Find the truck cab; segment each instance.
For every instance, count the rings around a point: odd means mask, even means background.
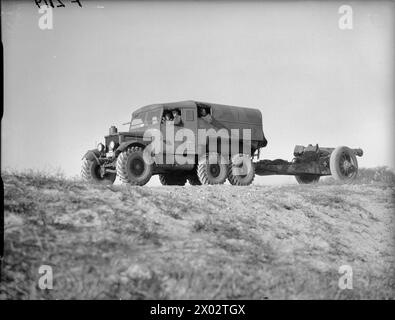
[[[161,182],[166,185],[183,185],[188,181],[192,184],[219,184],[224,183],[229,174],[229,167],[235,157],[241,158],[243,163],[250,160],[256,151],[268,144],[263,132],[261,112],[257,109],[239,107],[193,101],[182,101],[172,103],[154,104],[142,107],[133,112],[128,131],[120,133],[113,125],[105,139],[105,143],[98,145],[97,149],[89,151],[85,154],[82,175],[87,179],[102,183],[113,183],[117,175],[122,182],[138,185],[146,184],[152,175],[158,174]],[[251,173],[246,179],[251,182]]]

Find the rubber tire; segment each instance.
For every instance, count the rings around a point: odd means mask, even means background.
[[[198,175],[197,177],[197,173],[195,173],[187,176],[187,181],[188,179],[189,184],[193,186],[202,185],[202,183],[200,181]]]
[[[228,164],[224,162],[224,158],[220,154],[216,153],[209,153],[199,159],[197,169],[197,174],[200,182],[204,185],[213,185],[224,184],[226,180],[228,172]],[[210,165],[218,163],[219,168],[219,172],[218,176],[214,177],[210,171]]]
[[[255,169],[254,165],[250,156],[242,154],[235,154],[232,158],[229,166],[228,175],[228,181],[233,185],[241,186],[245,186],[249,185],[253,182],[255,175]],[[248,172],[244,175],[240,174],[240,166],[244,166],[245,165]]]
[[[187,181],[187,177],[183,174],[172,173],[168,173],[166,174],[159,174],[159,179],[162,185],[172,185],[183,186],[185,185]]]
[[[331,154],[330,159],[330,167],[331,175],[337,180],[339,180],[347,183],[348,182],[352,182],[357,177],[358,169],[358,164],[357,159],[353,151],[349,148],[345,146],[340,146],[335,149]],[[345,176],[341,170],[341,155],[346,154],[350,159],[353,163],[355,167],[355,172],[349,177],[350,176]]]
[[[99,164],[95,161],[84,159],[82,166],[81,171],[82,178],[86,181],[99,184],[108,185],[113,184],[116,178],[116,173],[106,173],[102,178],[98,172],[100,168]]]
[[[319,175],[311,174],[301,174],[303,175],[299,175],[295,176],[296,179],[299,184],[311,184],[316,183],[319,181],[320,177]]]
[[[126,183],[133,185],[143,186],[149,181],[152,175],[153,169],[153,164],[147,164],[144,160],[143,153],[143,149],[140,147],[131,147],[124,151],[118,156],[116,164],[116,168],[117,174],[121,182]],[[144,171],[139,177],[133,174],[130,169],[130,161],[136,158],[140,158],[144,163]]]

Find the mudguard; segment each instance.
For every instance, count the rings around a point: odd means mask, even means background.
[[[146,147],[146,144],[139,140],[127,140],[129,141],[122,142],[116,150],[116,153],[120,153],[122,152],[131,146],[138,146],[144,148]]]
[[[87,151],[83,157],[82,156],[82,160],[85,159],[92,161],[96,161],[99,165],[100,163],[99,158],[100,154],[98,150],[97,149],[94,149]]]

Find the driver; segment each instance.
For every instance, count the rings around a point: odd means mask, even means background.
[[[202,108],[200,114],[201,112],[201,118],[207,122],[210,123],[212,122],[212,117],[207,111],[205,108]]]
[[[173,117],[174,125],[180,125],[182,122],[181,117],[178,111],[179,110],[173,110],[172,113]]]
[[[171,113],[167,111],[164,113],[162,120],[162,123],[168,122],[172,120],[171,117]]]

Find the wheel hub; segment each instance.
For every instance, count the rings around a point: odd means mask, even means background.
[[[345,176],[349,176],[353,174],[355,171],[355,167],[354,165],[346,155],[343,155],[342,158],[342,163],[340,168],[342,172]]]
[[[218,177],[220,173],[220,168],[218,164],[213,164],[209,166],[209,170],[210,174],[214,177]]]
[[[142,159],[136,159],[132,160],[130,168],[132,173],[136,176],[140,176],[144,171],[144,163],[140,160]]]
[[[100,177],[102,177],[103,178],[106,172],[105,171],[105,167],[104,166],[100,166],[99,173]]]

